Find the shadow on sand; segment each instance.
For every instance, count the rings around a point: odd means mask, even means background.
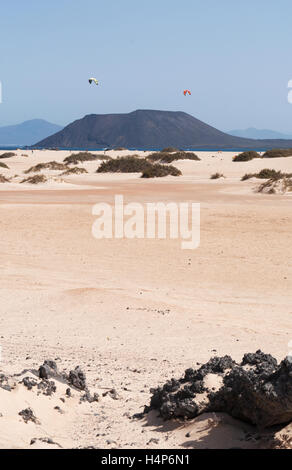
[[[167,448],[168,443],[170,448],[203,449],[251,449],[259,447],[260,436],[256,427],[235,419],[224,413],[205,413],[190,421],[182,421],[178,420],[164,421],[158,414],[156,410],[152,411],[144,418],[142,426],[158,433],[164,434]]]

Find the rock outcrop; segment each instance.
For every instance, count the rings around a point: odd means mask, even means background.
[[[145,407],[145,412],[155,409],[159,410],[161,416],[166,419],[176,418],[191,419],[205,412],[225,412],[236,418],[246,421],[263,428],[278,424],[284,424],[292,421],[292,361],[288,357],[278,365],[275,358],[258,350],[256,353],[245,354],[240,364],[236,363],[230,356],[214,357],[198,369],[187,369],[183,378],[178,380],[172,379],[163,386],[151,390],[152,394],[150,407]]]

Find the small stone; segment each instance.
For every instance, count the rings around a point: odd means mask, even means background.
[[[26,424],[27,423],[30,421],[35,422],[33,423],[39,424],[39,422],[35,415],[34,414],[33,410],[31,408],[27,408],[17,413],[22,417]]]
[[[113,399],[116,400],[120,399],[119,398],[119,396],[116,390],[116,389],[113,388],[113,389],[107,391],[102,394],[103,398],[104,397],[108,395]]]
[[[105,441],[107,442],[106,443],[109,445],[111,445],[115,444],[116,445],[117,444],[116,441],[109,439]]]
[[[53,408],[61,414],[64,414],[64,412],[59,406],[56,406]]]
[[[152,438],[147,442],[147,445],[154,443],[152,444],[158,444],[159,443],[159,439],[155,438]]]

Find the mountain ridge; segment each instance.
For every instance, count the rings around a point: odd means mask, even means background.
[[[182,111],[137,110],[126,114],[91,114],[74,121],[55,134],[36,143],[33,147],[39,147],[50,148],[54,147],[65,148],[80,148],[89,149],[107,147],[120,147],[145,149],[162,148],[168,146],[183,148],[203,149],[260,148],[272,148],[276,146],[292,147],[292,140],[263,140],[247,139],[230,135],[219,130]]]
[[[16,125],[0,126],[0,145],[7,146],[28,146],[34,144],[38,140],[43,139],[57,132],[63,127],[49,122],[43,119],[31,119],[33,120],[28,120]]]
[[[292,138],[292,133],[291,135],[268,129],[259,129],[252,127],[248,127],[250,128],[243,129],[239,129],[231,130],[227,132],[229,135],[246,138],[259,139],[285,139],[291,140]]]

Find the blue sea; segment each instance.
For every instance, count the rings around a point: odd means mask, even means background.
[[[229,149],[221,148],[186,148],[180,150],[189,151],[202,151],[215,152],[219,151],[230,152],[241,152],[254,150],[258,152],[265,152],[268,148],[254,148],[256,149],[250,148],[227,148]],[[58,147],[57,150],[73,151],[96,151],[115,150],[108,148],[103,147],[95,148],[79,148],[75,147],[71,148]],[[28,150],[31,148],[28,146],[0,146],[0,150],[15,150],[19,149]],[[135,151],[146,151],[157,152],[163,150],[160,148],[129,148],[126,150]],[[45,148],[35,148],[32,150],[45,150]],[[55,150],[57,149],[48,149],[46,150]]]

